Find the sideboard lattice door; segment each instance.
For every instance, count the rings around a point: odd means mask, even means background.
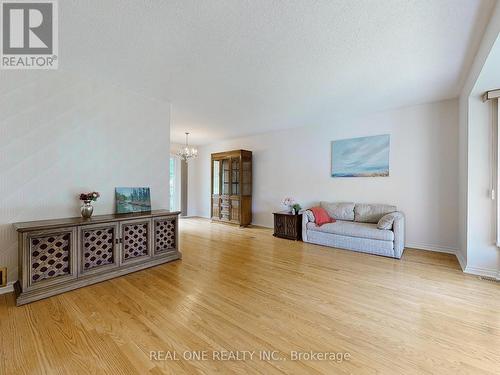
[[[177,247],[176,240],[176,222],[177,218],[167,217],[169,218],[159,218],[154,220],[154,254],[156,255],[168,253],[175,251]]]
[[[76,261],[73,249],[76,236],[76,232],[70,229],[69,230],[51,231],[44,231],[30,234],[26,238],[28,249],[29,262],[25,263],[26,271],[29,275],[27,282],[26,288],[35,288],[42,285],[59,283],[71,278],[76,277]]]
[[[80,227],[80,247],[81,251],[80,268],[80,273],[96,272],[100,272],[119,265],[118,258],[118,225],[114,224],[108,224],[106,225],[93,225]]]
[[[148,258],[151,254],[151,221],[147,220],[148,221],[139,220],[141,221],[129,221],[121,223],[121,235],[122,257],[122,262],[137,261]]]

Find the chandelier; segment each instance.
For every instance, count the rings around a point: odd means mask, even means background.
[[[178,151],[176,155],[183,160],[187,162],[189,160],[197,157],[198,155],[198,150],[194,147],[189,147],[188,138],[188,137],[190,133],[186,131],[186,141],[185,146]]]

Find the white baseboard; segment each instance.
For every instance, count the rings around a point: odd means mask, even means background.
[[[421,243],[406,243],[404,247],[431,251],[445,253],[456,255],[459,252],[457,248],[439,246]]]
[[[12,281],[7,283],[7,286],[0,288],[0,295],[10,293],[14,291],[14,287],[15,281]]]
[[[477,267],[473,267],[467,266],[464,271],[466,273],[481,276],[492,278],[499,280],[500,280],[500,276],[499,272],[495,269],[488,269]]]
[[[462,252],[459,250],[457,250],[455,255],[456,255],[457,258],[462,270],[462,271],[466,272],[465,271],[467,264]]]
[[[478,267],[468,266],[462,252],[458,249],[447,247],[443,247],[423,244],[417,243],[410,243],[405,245],[407,246],[405,247],[425,250],[454,254],[458,261],[463,272],[469,274],[480,276],[487,277],[495,279],[500,280],[500,273],[497,269],[483,268]]]

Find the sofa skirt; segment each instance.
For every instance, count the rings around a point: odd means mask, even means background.
[[[396,258],[394,250],[394,241],[388,241],[354,237],[340,235],[310,230],[307,230],[307,242],[315,244],[366,253]]]

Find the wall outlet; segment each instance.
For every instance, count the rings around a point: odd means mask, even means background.
[[[0,287],[5,287],[7,284],[7,267],[0,267]]]

